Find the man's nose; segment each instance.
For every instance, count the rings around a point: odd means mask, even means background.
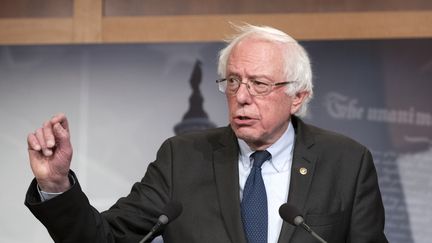
[[[249,84],[247,83],[242,82],[239,87],[236,93],[236,98],[238,103],[243,104],[252,102],[251,101],[251,95],[249,91]]]

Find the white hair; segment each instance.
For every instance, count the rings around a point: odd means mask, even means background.
[[[240,26],[234,25],[232,26],[238,33],[226,41],[229,44],[223,49],[219,53],[218,73],[220,77],[225,77],[228,59],[234,47],[242,40],[248,38],[263,40],[283,45],[284,67],[286,81],[295,81],[287,86],[286,92],[290,97],[300,92],[307,92],[308,94],[298,110],[295,114],[299,116],[304,116],[307,110],[307,106],[313,96],[313,92],[312,73],[310,61],[307,53],[303,47],[293,38],[287,34],[277,29],[266,26],[256,26],[248,24]]]

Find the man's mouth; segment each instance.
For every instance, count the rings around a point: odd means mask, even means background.
[[[248,120],[252,118],[245,116],[244,116],[238,116],[238,119],[243,120]]]
[[[248,116],[236,116],[234,120],[234,123],[241,126],[249,126],[253,124],[256,120],[255,118]]]

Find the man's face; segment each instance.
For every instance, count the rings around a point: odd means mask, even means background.
[[[246,86],[242,84],[235,95],[227,95],[230,123],[237,137],[246,141],[247,144],[254,149],[259,150],[265,149],[275,142],[280,138],[288,126],[291,114],[297,111],[303,99],[297,95],[292,97],[288,96],[285,92],[286,86],[276,87],[267,96],[251,96]],[[238,76],[244,83],[251,79],[274,83],[287,81],[284,76],[283,57],[281,45],[261,40],[249,38],[241,41],[234,47],[228,59],[226,76]]]

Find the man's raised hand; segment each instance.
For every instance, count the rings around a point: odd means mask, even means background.
[[[73,152],[72,146],[70,140],[70,136],[68,122],[66,116],[63,114],[58,114],[49,120],[43,123],[43,126],[37,129],[34,133],[30,133],[27,138],[29,157],[31,168],[41,190],[47,192],[64,192],[70,188],[70,184],[68,176],[71,161]]]

